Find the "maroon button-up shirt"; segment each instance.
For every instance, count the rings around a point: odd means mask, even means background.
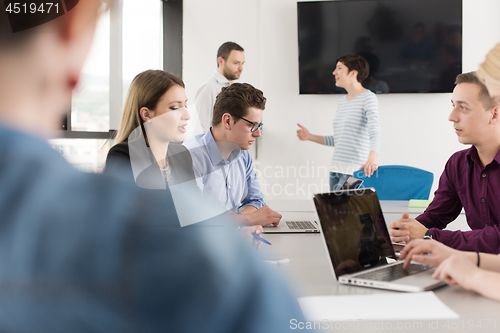
[[[419,215],[416,219],[430,230],[433,238],[449,246],[460,250],[477,251],[491,253],[500,253],[500,150],[496,155],[493,161],[483,168],[476,149],[473,145],[471,148],[457,152],[450,157],[440,178],[439,185],[432,202],[423,214]],[[462,207],[464,208],[467,221],[472,231],[456,231],[442,230],[460,214]]]

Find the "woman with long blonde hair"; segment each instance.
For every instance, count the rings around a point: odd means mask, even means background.
[[[178,183],[194,179],[191,157],[188,151],[178,143],[183,142],[187,123],[190,117],[186,107],[187,99],[183,81],[178,77],[168,72],[160,70],[147,70],[137,75],[130,85],[124,105],[120,125],[115,138],[115,144],[108,153],[106,164],[106,173],[117,168],[125,168],[132,172],[138,186],[150,189],[157,189],[166,187],[164,181]]]

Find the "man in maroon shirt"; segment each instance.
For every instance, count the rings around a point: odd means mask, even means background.
[[[414,219],[410,219],[408,213],[404,213],[403,217],[389,224],[389,231],[392,241],[404,243],[420,238],[432,238],[456,249],[494,253],[500,253],[500,107],[489,95],[486,88],[473,73],[465,73],[457,76],[452,97],[453,109],[448,119],[453,122],[459,142],[463,144],[472,144],[471,148],[457,152],[451,156],[446,165],[433,200],[425,212]],[[442,230],[460,214],[463,207],[471,231],[456,231]]]

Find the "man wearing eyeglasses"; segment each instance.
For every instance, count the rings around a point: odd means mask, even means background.
[[[273,224],[278,225],[282,215],[274,211],[265,204],[260,186],[253,168],[252,159],[248,151],[257,138],[261,135],[263,112],[265,108],[266,99],[261,91],[248,84],[234,83],[228,87],[224,87],[216,99],[213,112],[212,125],[205,134],[200,134],[183,144],[190,150],[193,161],[193,167],[197,184],[206,200],[216,201],[224,211],[231,211],[239,215],[238,220],[245,224],[266,225]]]

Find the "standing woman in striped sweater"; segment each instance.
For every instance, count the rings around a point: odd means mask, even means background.
[[[329,136],[312,135],[304,126],[297,124],[300,128],[296,131],[299,139],[305,141],[310,141],[329,146],[334,146],[335,150],[331,161],[330,174],[330,190],[336,190],[340,188],[348,177],[352,175],[354,171],[363,169],[366,176],[371,176],[378,167],[376,163],[381,142],[378,102],[376,95],[363,87],[361,83],[367,76],[369,72],[369,66],[366,60],[358,55],[348,54],[340,57],[336,62],[336,68],[333,74],[336,80],[336,86],[346,89],[348,94],[340,100],[333,125],[334,133]]]

